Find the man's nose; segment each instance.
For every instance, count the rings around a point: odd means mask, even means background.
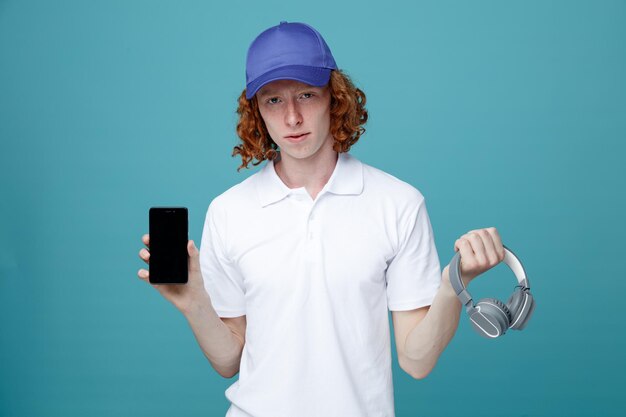
[[[302,116],[299,108],[297,104],[293,101],[289,101],[287,105],[287,110],[285,116],[285,123],[289,126],[293,127],[298,125],[302,123]]]

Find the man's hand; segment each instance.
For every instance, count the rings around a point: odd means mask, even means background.
[[[463,235],[455,241],[454,248],[455,252],[460,251],[461,259],[460,265],[461,271],[461,279],[466,287],[474,278],[495,266],[503,260],[505,256],[505,252],[499,235],[495,227],[472,230]]]
[[[190,309],[195,303],[201,303],[207,300],[209,297],[204,287],[199,260],[199,252],[192,240],[189,240],[187,246],[189,256],[188,261],[188,280],[187,284],[168,285],[166,284],[150,284],[156,289],[169,301],[177,308],[184,313]],[[142,241],[147,246],[139,251],[139,256],[145,263],[149,265],[150,254],[149,249],[150,238],[148,233],[142,236]],[[149,271],[143,268],[138,271],[138,277],[149,284]]]

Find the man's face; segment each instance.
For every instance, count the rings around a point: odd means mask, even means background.
[[[333,139],[330,133],[330,102],[331,98],[328,85],[320,88],[292,80],[277,80],[263,86],[256,94],[260,112],[271,137],[280,148],[283,157],[287,156],[299,159],[307,158],[317,154],[324,143],[332,143]],[[305,134],[297,139],[292,136]]]

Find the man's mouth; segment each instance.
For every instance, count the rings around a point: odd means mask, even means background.
[[[309,133],[302,133],[304,134],[296,135],[286,136],[285,138],[290,140],[292,141],[296,141],[304,139]]]

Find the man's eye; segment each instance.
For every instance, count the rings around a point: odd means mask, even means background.
[[[303,93],[303,96],[313,96],[313,94],[311,93]]]
[[[278,98],[274,97],[275,98],[271,98],[266,101],[271,104],[275,104],[277,102],[272,100],[279,100]]]

